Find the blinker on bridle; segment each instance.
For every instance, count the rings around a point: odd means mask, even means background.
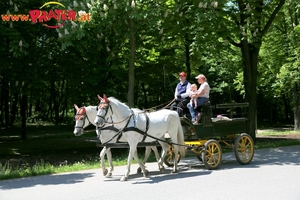
[[[113,111],[110,105],[108,104],[110,103],[104,102],[100,102],[96,109],[98,111],[99,109],[99,108],[100,104],[107,104],[107,106],[100,108],[101,109],[105,110],[105,114],[104,116],[98,115],[98,112],[97,113],[97,117],[101,118],[106,124],[107,120],[106,122],[105,117],[106,116],[109,108],[110,108],[110,109],[113,115]]]
[[[83,120],[83,125],[81,126],[75,126],[75,128],[85,129],[84,128],[84,127],[86,120],[84,119],[87,119],[90,125],[91,123],[87,115],[85,113],[84,116],[79,118],[78,119],[79,120]],[[78,120],[77,119],[77,115],[78,116],[84,115],[82,114],[78,114],[79,112],[82,108],[80,108],[80,109],[76,114],[74,117],[74,121]]]

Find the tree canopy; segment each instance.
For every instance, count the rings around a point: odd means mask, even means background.
[[[189,82],[196,83],[195,76],[201,73],[205,74],[212,89],[211,100],[213,104],[231,102],[250,102],[248,130],[250,134],[255,137],[256,121],[272,123],[283,122],[294,123],[295,130],[299,128],[300,105],[299,88],[299,15],[297,2],[281,0],[267,1],[262,0],[254,1],[231,1],[221,0],[217,1],[137,0],[128,0],[124,1],[108,0],[74,1],[62,0],[54,4],[45,5],[46,1],[36,0],[9,0],[0,2],[1,21],[0,28],[0,92],[0,122],[2,127],[8,127],[19,123],[26,127],[26,123],[45,121],[50,121],[56,124],[68,123],[74,112],[73,103],[83,106],[97,104],[96,94],[113,96],[127,103],[131,106],[145,109],[160,105],[165,105],[173,99],[175,87],[178,81],[178,72],[187,71]],[[8,17],[21,14],[28,15],[29,10],[40,9],[46,11],[58,9],[76,11],[76,20],[57,21],[54,14],[48,22],[14,21]],[[50,28],[46,25],[59,26],[59,28]]]

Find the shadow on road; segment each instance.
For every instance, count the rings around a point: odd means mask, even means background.
[[[142,174],[130,174],[128,182],[132,182],[132,184],[150,184],[159,183],[165,181],[173,180],[178,179],[182,179],[187,178],[200,176],[207,175],[211,174],[212,171],[196,170],[192,170],[190,165],[182,164],[178,167],[178,173],[171,173],[171,168],[165,169],[164,172],[156,171],[149,171],[149,175],[145,178]],[[108,182],[115,181],[119,182],[121,177],[121,175],[117,176],[115,174],[113,178],[106,179],[103,181]]]
[[[289,165],[300,165],[300,146],[290,146],[286,147],[280,147],[276,148],[264,149],[255,150],[254,156],[252,162],[246,165],[240,165],[236,160],[234,153],[228,153],[223,156],[223,162],[220,166],[221,169],[247,168],[258,168],[264,165],[282,165],[280,166]]]
[[[70,174],[52,175],[39,176],[26,178],[20,179],[15,179],[3,181],[0,182],[0,189],[4,190],[15,189],[33,187],[37,185],[53,185],[68,184],[72,184],[82,182],[84,182],[84,179],[88,178],[93,177],[94,173],[74,173]]]

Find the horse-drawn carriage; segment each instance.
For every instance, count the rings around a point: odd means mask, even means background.
[[[233,148],[237,161],[242,165],[250,163],[254,155],[254,143],[251,137],[246,132],[246,124],[247,118],[244,117],[232,118],[232,113],[235,112],[235,108],[239,108],[240,112],[245,109],[242,109],[248,107],[248,103],[237,103],[219,104],[215,106],[211,106],[209,102],[201,106],[201,116],[198,124],[193,124],[187,117],[181,117],[181,124],[184,130],[185,144],[188,150],[196,154],[197,158],[204,164],[207,169],[217,169],[222,160],[222,146],[225,147]],[[229,114],[231,118],[221,115],[219,115],[213,119],[212,108],[220,110],[224,109],[229,110]],[[167,166],[172,166],[173,154],[173,148],[171,145],[164,162]],[[239,113],[243,116],[245,114]]]
[[[180,160],[180,158],[185,156],[186,149],[194,152],[199,160],[203,162],[207,169],[216,169],[220,164],[222,160],[222,149],[221,144],[230,147],[234,148],[235,156],[239,163],[244,164],[250,163],[254,154],[254,144],[252,139],[246,132],[246,118],[231,118],[220,116],[216,118],[212,118],[212,106],[209,104],[203,105],[201,109],[201,119],[198,124],[194,125],[188,118],[178,116],[177,112],[165,109],[149,113],[142,111],[132,109],[116,99],[112,97],[108,98],[104,94],[104,98],[98,97],[100,102],[93,112],[94,114],[89,116],[86,109],[81,109],[77,108],[76,123],[74,134],[78,135],[82,134],[82,131],[86,124],[92,123],[97,127],[97,133],[103,140],[105,135],[109,137],[102,141],[103,148],[130,147],[126,172],[120,181],[128,180],[132,158],[134,158],[140,166],[141,170],[146,177],[148,172],[145,168],[144,163],[140,161],[137,155],[137,146],[154,146],[159,145],[162,149],[161,157],[158,161],[158,166],[161,171],[164,169],[163,162],[168,166],[173,166],[172,172],[177,172],[177,164]],[[248,104],[222,104],[215,107],[220,109],[225,108],[231,109],[234,107],[244,107]],[[90,119],[95,117],[94,124]],[[120,139],[127,142],[116,142]],[[104,130],[109,132],[104,135]],[[101,156],[103,171],[103,161]],[[81,125],[78,124],[81,119]],[[110,174],[114,168],[112,167]]]

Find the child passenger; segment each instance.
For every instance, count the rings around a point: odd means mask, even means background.
[[[191,95],[190,103],[195,110],[197,107],[197,101],[198,97],[194,95],[191,94],[196,94],[197,92],[197,86],[196,84],[192,84],[191,86],[190,97]]]

